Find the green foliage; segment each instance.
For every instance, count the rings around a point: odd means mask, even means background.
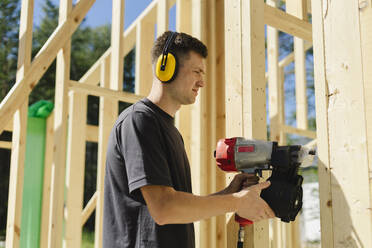
[[[0,47],[0,100],[4,98],[7,93],[15,82],[16,78],[17,62],[18,30],[19,30],[19,16],[20,12],[19,10],[20,4],[20,0],[0,0],[0,40],[1,38]]]
[[[84,231],[82,235],[82,248],[94,248],[94,232]]]

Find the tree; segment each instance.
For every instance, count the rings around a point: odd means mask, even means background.
[[[20,8],[19,0],[0,0],[0,36],[1,40],[0,45],[0,100],[2,100],[15,82],[16,78],[17,62],[18,31],[19,29]]]

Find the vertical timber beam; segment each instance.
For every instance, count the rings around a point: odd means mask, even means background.
[[[226,134],[228,137],[237,136],[243,136],[247,138],[261,139],[265,140],[267,135],[266,124],[265,69],[265,47],[264,24],[263,16],[264,2],[257,0],[247,1],[236,0],[232,1],[225,1],[225,18],[226,22],[225,43],[226,41],[225,52],[229,51],[226,55],[226,95],[227,99],[226,114]],[[246,228],[245,247],[269,247],[269,239],[268,220],[253,224],[255,225]],[[236,225],[232,224],[233,221],[231,217],[228,224],[227,239],[227,247],[232,247],[236,245],[237,230]]]
[[[319,155],[319,167],[322,243],[322,247],[372,247],[371,194],[370,190],[371,184],[370,178],[371,158],[368,153],[372,141],[368,132],[370,128],[371,114],[367,112],[371,103],[366,97],[371,96],[370,87],[365,87],[370,78],[371,60],[368,56],[372,41],[370,24],[372,16],[370,2],[346,1],[338,2],[317,0],[312,3],[314,34],[315,82],[317,111],[317,136]]]
[[[241,32],[242,28],[241,15],[241,0],[225,0],[225,10],[224,14],[225,24],[225,82],[226,100],[225,98],[226,106],[226,137],[236,137],[243,136],[243,109],[242,68],[242,43]],[[227,231],[226,232],[226,243],[225,247],[235,247],[237,242],[238,225],[234,222],[234,216],[229,212],[226,216]],[[227,185],[233,179],[233,173],[227,173],[226,178]]]
[[[270,126],[270,140],[279,142],[279,143],[283,144],[283,140],[284,136],[280,129],[281,125],[284,124],[284,120],[283,116],[284,110],[282,107],[282,102],[284,102],[284,98],[282,85],[281,78],[281,72],[282,68],[279,67],[279,45],[278,30],[270,26],[267,26],[267,52],[268,90],[269,97],[268,95]],[[272,227],[272,248],[284,248],[283,244],[282,233],[285,230],[282,230],[282,224],[279,218],[274,218],[271,223]],[[273,7],[278,7],[278,0],[267,0],[267,4]]]
[[[67,193],[66,198],[65,225],[65,233],[63,247],[68,247],[77,248],[81,247],[82,233],[82,224],[81,213],[83,208],[84,192],[85,153],[86,128],[87,95],[79,92],[69,91],[69,103],[68,136],[67,159],[66,182],[66,189]]]
[[[22,203],[24,172],[24,165],[26,145],[27,117],[28,105],[28,96],[23,99],[24,103],[20,107],[13,116],[13,129],[12,142],[11,163],[9,185],[7,222],[6,235],[6,247],[13,247],[18,248],[20,244],[20,235]],[[30,68],[31,60],[32,40],[33,18],[34,0],[22,0],[19,36],[18,59],[16,80],[18,81],[22,79]]]
[[[49,230],[48,247],[59,248],[62,244],[63,223],[64,209],[64,194],[66,165],[66,142],[68,101],[68,83],[70,79],[70,64],[71,42],[69,38],[57,55],[56,77],[55,98],[55,107],[54,111],[55,115],[54,124],[54,150],[52,170],[52,185],[50,203],[50,213]],[[72,0],[60,1],[59,12],[59,23],[63,23],[67,18],[71,12],[72,8]]]
[[[102,237],[103,215],[104,184],[104,180],[106,160],[106,154],[108,141],[111,130],[117,117],[117,111],[112,111],[112,109],[116,110],[115,109],[118,103],[114,100],[107,97],[100,97],[99,112],[99,122],[98,145],[97,174],[97,188],[96,192],[97,196],[96,212],[95,227],[96,232],[101,235],[96,235],[95,248],[102,248]],[[101,78],[100,83],[101,87],[108,88],[110,87],[110,58],[106,58],[101,65]]]
[[[207,171],[206,167],[207,162],[206,158],[207,142],[207,137],[206,133],[207,127],[206,100],[207,94],[206,89],[201,89],[200,93],[191,109],[191,120],[192,118],[191,131],[192,135],[191,140],[191,169],[193,177],[192,176],[193,193],[199,195],[207,195]],[[206,43],[206,32],[205,27],[206,17],[206,8],[207,0],[192,0],[192,35],[200,40],[204,43]],[[196,247],[208,247],[208,243],[209,232],[208,223],[204,220],[195,223],[195,229]]]
[[[157,7],[157,37],[161,36],[164,32],[168,30],[169,23],[168,4],[168,0],[158,0]]]
[[[215,4],[215,13],[214,17],[215,23],[215,49],[214,53],[215,67],[215,76],[214,81],[207,81],[207,84],[212,84],[216,86],[215,93],[215,98],[213,103],[216,107],[216,138],[215,143],[211,145],[213,145],[213,150],[215,149],[217,141],[225,137],[225,65],[224,34],[225,36],[224,13],[224,0],[217,0]],[[216,217],[216,245],[213,247],[220,248],[226,248],[226,220],[225,215]],[[226,176],[224,171],[217,169],[216,172],[216,190],[224,188],[226,184]],[[215,168],[217,168],[215,160],[214,160],[212,164]]]
[[[372,68],[372,34],[371,30],[372,26],[372,1],[370,1],[370,4],[359,6],[360,10],[360,18],[361,38],[363,69],[364,87],[366,122],[367,131],[368,149],[369,173],[370,201],[372,206],[372,141],[372,71],[367,68]],[[364,2],[359,2],[362,4]],[[372,222],[372,218],[370,221]]]
[[[110,89],[122,91],[123,85],[123,64],[124,56],[123,52],[124,42],[123,32],[124,22],[124,0],[113,0],[112,9],[112,18],[111,41],[111,58],[110,81]],[[119,108],[116,108],[116,112],[114,108],[113,111],[117,114]]]
[[[267,140],[266,105],[266,93],[265,70],[265,46],[264,13],[264,2],[260,0],[244,1],[241,2],[242,40],[242,70],[243,124],[243,133],[245,138]],[[245,247],[255,247],[264,248],[269,247],[269,220],[264,220],[247,227],[245,231],[246,232]]]
[[[155,15],[150,14],[146,16],[138,22],[136,30],[137,30],[136,47],[135,46],[136,51],[135,56],[136,56],[135,63],[136,63],[135,70],[135,81],[136,79],[135,88],[136,94],[147,96],[150,92],[152,84],[153,76],[152,72],[151,53],[151,49],[154,42],[155,30]]]
[[[105,65],[101,65],[101,84],[105,87],[109,86],[113,90],[122,91],[123,85],[123,64],[124,56],[123,52],[124,42],[123,36],[125,0],[113,0],[112,9],[111,49],[110,74],[108,79],[108,61],[105,61]],[[105,163],[103,163],[105,146],[107,147],[107,140],[102,140],[103,138],[107,139],[107,129],[110,122],[113,123],[112,119],[116,119],[118,114],[118,102],[114,101],[110,102],[105,99],[100,98],[100,104],[105,102],[100,108],[100,123],[99,138],[98,142],[99,146],[99,154],[101,154],[98,161],[97,176],[97,197],[96,212],[95,235],[95,248],[99,248],[102,247],[102,233],[103,211],[104,183]],[[102,109],[103,107],[107,110],[109,108],[111,112],[109,120],[103,120]],[[108,85],[107,81],[111,82]]]
[[[296,118],[297,128],[304,129],[308,129],[308,109],[306,89],[307,85],[306,74],[306,58],[305,41],[297,37],[294,37],[294,46],[295,78],[296,100]],[[310,2],[310,0],[286,0],[286,11],[291,14],[303,20],[307,21],[307,2]],[[287,239],[287,247],[300,247],[300,240],[299,223],[300,215],[298,215],[295,221],[285,225],[288,227],[291,225],[291,230],[287,230],[287,234],[291,236],[290,239]]]
[[[308,129],[308,121],[307,117],[308,113],[307,97],[306,92],[306,58],[305,41],[297,37],[294,37],[295,74],[296,94],[296,114],[297,128],[304,129]],[[286,11],[291,14],[303,20],[307,21],[307,1],[311,0],[286,0]],[[299,245],[294,244],[296,248]]]
[[[216,163],[212,153],[215,149],[217,141],[216,138],[216,98],[216,89],[217,91],[216,79],[216,21],[215,17],[216,13],[216,2],[213,0],[207,0],[205,7],[206,11],[205,12],[205,42],[208,49],[208,56],[206,60],[206,71],[204,91],[206,92],[206,115],[208,128],[205,131],[207,136],[206,143],[206,151],[205,149],[207,177],[202,179],[207,181],[207,195],[216,192]],[[208,233],[203,234],[207,239],[207,247],[217,247],[216,226],[216,217],[212,217],[206,221]]]
[[[184,142],[186,152],[189,158],[191,154],[190,150],[191,136],[191,105],[183,105],[180,110],[176,113],[175,124],[178,129],[182,135]],[[176,5],[176,28],[177,32],[183,32],[191,35],[192,30],[191,21],[191,1],[177,0]]]
[[[319,192],[320,207],[321,241],[322,247],[333,247],[334,240],[333,231],[334,227],[333,222],[332,200],[331,181],[331,175],[329,143],[328,120],[328,93],[329,95],[328,87],[326,83],[326,67],[324,33],[324,24],[323,17],[327,12],[327,6],[323,5],[323,0],[313,0],[312,5],[313,42],[314,56],[314,80],[316,103],[317,142]]]

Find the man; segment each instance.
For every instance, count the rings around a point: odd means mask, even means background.
[[[181,105],[194,103],[200,89],[204,86],[205,62],[207,55],[207,49],[202,42],[184,33],[174,33],[168,31],[157,39],[152,50],[152,60],[154,67],[154,75],[152,89],[148,97],[134,104],[121,113],[110,135],[107,154],[104,201],[103,244],[104,248],[119,247],[190,248],[194,247],[194,229],[192,222],[231,212],[236,212],[241,216],[254,221],[274,217],[274,213],[260,196],[261,189],[268,187],[270,182],[257,184],[258,179],[255,175],[241,174],[236,176],[228,187],[222,191],[208,196],[198,196],[192,194],[190,169],[188,159],[185,151],[182,137],[174,125],[174,116]],[[241,190],[242,186],[254,185]]]

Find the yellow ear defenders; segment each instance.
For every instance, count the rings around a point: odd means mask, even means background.
[[[172,34],[168,37],[164,46],[163,53],[159,57],[156,64],[155,72],[157,77],[161,82],[166,83],[170,83],[176,76],[178,68],[178,65],[177,60],[175,55],[170,52],[169,53],[170,48],[174,41],[178,33],[176,32],[172,32]]]

